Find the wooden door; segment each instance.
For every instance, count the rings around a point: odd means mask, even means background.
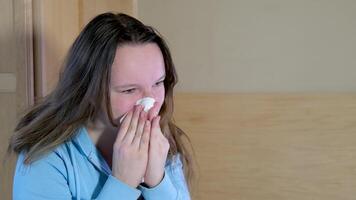
[[[32,8],[31,1],[27,0],[19,0],[15,1],[9,0],[0,0],[0,28],[0,104],[1,108],[0,115],[0,156],[1,160],[0,171],[0,189],[1,199],[11,199],[12,174],[16,159],[13,157],[5,157],[9,138],[12,133],[17,120],[24,109],[33,103],[33,80],[32,27]]]

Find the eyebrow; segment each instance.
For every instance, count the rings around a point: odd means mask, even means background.
[[[122,88],[126,88],[138,86],[137,84],[126,84],[124,85],[120,85],[114,87],[116,88],[120,88],[118,89]],[[157,82],[163,80],[161,79],[165,79],[166,75],[166,74],[162,75],[157,81]]]

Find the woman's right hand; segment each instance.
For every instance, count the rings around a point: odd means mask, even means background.
[[[127,184],[135,188],[141,183],[143,177],[144,177],[148,161],[148,154],[150,127],[150,122],[147,118],[147,113],[143,111],[143,107],[140,105],[134,107],[134,109],[129,112],[123,121],[121,125],[115,142],[113,147],[112,170],[112,174],[117,178]]]

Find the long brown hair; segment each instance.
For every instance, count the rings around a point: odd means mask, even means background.
[[[179,153],[182,159],[186,178],[190,186],[193,175],[193,162],[192,149],[187,135],[175,125],[172,118],[173,110],[173,89],[178,80],[176,71],[167,45],[157,30],[140,22],[136,19],[124,14],[103,13],[90,21],[75,40],[68,53],[56,88],[47,96],[30,109],[19,121],[15,129],[15,134],[11,137],[8,149],[9,153],[13,152],[17,153],[26,152],[24,163],[29,164],[52,150],[59,145],[71,139],[78,128],[89,120],[95,120],[104,101],[108,116],[113,126],[115,126],[112,115],[109,90],[111,69],[117,48],[126,44],[135,44],[156,43],[161,50],[165,64],[166,78],[164,82],[165,90],[165,100],[160,110],[162,131],[170,142],[169,158]]]

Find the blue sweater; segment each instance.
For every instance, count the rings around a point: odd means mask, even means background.
[[[147,200],[167,200],[171,199],[180,200],[185,200],[190,198],[185,179],[183,174],[182,165],[179,155],[174,156],[173,159],[167,161],[165,168],[165,174],[163,179],[155,188],[147,188],[141,185],[136,188],[131,187],[113,176],[109,167],[93,143],[89,136],[85,127],[81,127],[74,138],[58,147],[50,153],[40,159],[35,161],[29,165],[23,164],[24,154],[19,154],[14,177],[13,200],[70,200],[74,199],[87,200],[91,199],[104,200],[119,200],[123,199],[128,200],[138,199],[141,195]]]

